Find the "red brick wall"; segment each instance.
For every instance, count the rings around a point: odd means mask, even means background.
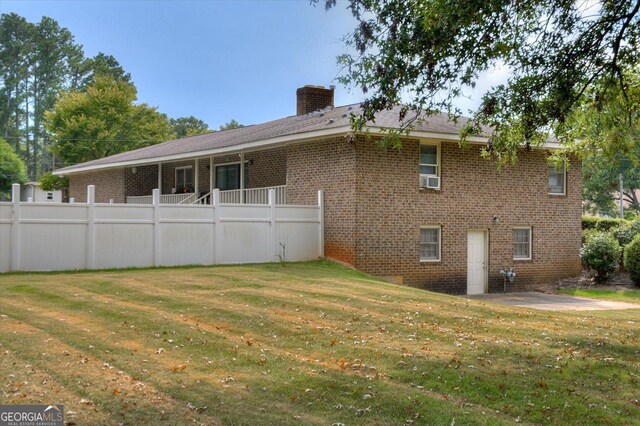
[[[287,177],[287,152],[286,148],[280,148],[271,150],[252,152],[245,154],[245,161],[249,162],[248,169],[249,176],[247,188],[252,188],[276,186],[285,185]],[[234,155],[215,158],[215,164],[231,163],[240,161],[239,155]]]
[[[322,86],[305,86],[296,90],[297,101],[297,115],[303,115],[323,109],[330,106],[334,107],[334,89],[332,88],[327,89]]]
[[[158,184],[158,165],[149,165],[145,166],[135,166],[136,171],[134,175],[132,166],[124,169],[124,173],[125,183],[124,188],[126,196],[138,196],[151,195],[153,189],[157,188]]]
[[[115,203],[125,203],[124,189],[125,183],[124,169],[112,169],[71,175],[69,181],[69,197],[74,198],[76,202],[86,202],[87,186],[92,185],[96,186],[95,193],[97,203],[108,203],[112,198]]]
[[[546,154],[541,150],[521,153],[517,165],[498,171],[495,163],[481,158],[479,145],[460,150],[457,143],[441,142],[441,190],[419,190],[418,140],[405,141],[400,151],[382,151],[372,142],[358,137],[356,193],[357,198],[356,267],[374,275],[394,277],[396,281],[428,289],[456,293],[466,293],[467,232],[474,229],[487,229],[489,233],[489,280],[490,292],[503,287],[498,269],[513,266],[517,274],[514,290],[552,284],[557,278],[580,274],[580,262],[578,254],[581,241],[581,170],[578,161],[572,162],[568,171],[566,196],[548,196]],[[428,225],[441,225],[441,262],[423,263],[419,261],[419,228]],[[514,226],[532,226],[532,261],[513,261],[512,230]]]
[[[325,191],[325,255],[354,265],[356,254],[356,174],[356,155],[355,146],[342,137],[290,146],[287,151],[287,201],[291,204],[317,204],[317,191],[321,189]]]

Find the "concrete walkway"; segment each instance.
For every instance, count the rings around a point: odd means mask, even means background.
[[[640,309],[640,304],[635,304],[624,302],[602,300],[571,296],[539,293],[493,293],[480,295],[464,296],[470,299],[509,305],[542,310],[561,311],[581,311],[635,309]]]

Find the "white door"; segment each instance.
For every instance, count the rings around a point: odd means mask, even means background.
[[[467,279],[467,294],[481,294],[486,292],[487,276],[487,231],[468,231],[468,256]]]

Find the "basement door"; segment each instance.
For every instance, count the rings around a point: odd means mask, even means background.
[[[488,241],[488,232],[485,230],[473,230],[468,232],[468,247],[467,251],[468,255],[467,268],[467,295],[487,293],[487,285]]]

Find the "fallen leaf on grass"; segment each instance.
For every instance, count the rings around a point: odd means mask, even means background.
[[[180,364],[171,368],[171,371],[174,373],[180,372],[184,371],[187,367],[187,365],[185,364]]]

